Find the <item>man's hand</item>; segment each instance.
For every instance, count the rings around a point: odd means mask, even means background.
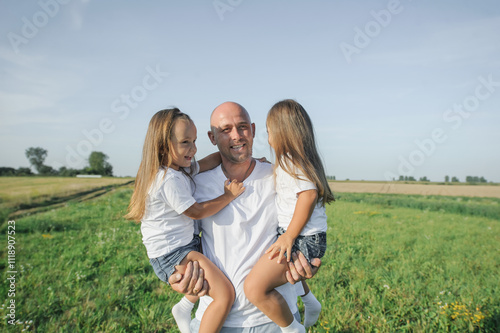
[[[310,262],[315,266],[311,266],[307,260],[301,252],[297,251],[296,253],[292,253],[292,258],[293,262],[288,262],[289,269],[286,273],[286,278],[292,285],[299,281],[312,278],[316,274],[319,269],[321,265],[321,261],[319,258],[315,258]]]
[[[183,276],[179,273],[172,274],[169,279],[169,282],[173,290],[174,290],[185,295],[196,296],[203,296],[207,294],[208,290],[208,283],[204,279],[204,271],[199,267],[199,263],[196,261],[192,262],[188,262]]]

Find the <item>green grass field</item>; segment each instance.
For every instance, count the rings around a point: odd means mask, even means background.
[[[320,321],[309,331],[317,332],[499,332],[500,326],[500,220],[495,218],[455,211],[451,208],[430,209],[426,206],[404,207],[393,200],[378,202],[374,194],[357,194],[353,197],[340,193],[338,201],[328,207],[329,225],[328,239],[329,247],[319,274],[308,283],[323,305]],[[10,291],[10,283],[1,283],[0,329],[12,331],[51,332],[178,332],[169,310],[181,297],[159,281],[150,267],[141,239],[139,225],[122,219],[132,190],[130,186],[114,189],[96,198],[81,202],[69,202],[63,207],[15,219],[14,249],[14,266],[8,267],[8,250],[2,250],[0,264],[3,282],[12,276],[7,271],[16,271],[14,292]],[[498,201],[470,198],[470,205],[497,207]],[[7,249],[9,225],[5,220],[1,228],[3,249]],[[443,197],[428,199],[409,197],[401,201],[423,200],[453,202],[457,198]],[[15,325],[10,325],[11,303],[15,299]]]

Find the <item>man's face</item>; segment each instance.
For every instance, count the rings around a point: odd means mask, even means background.
[[[252,150],[255,126],[250,120],[247,113],[240,108],[237,104],[232,104],[215,111],[211,120],[212,130],[209,134],[212,143],[216,144],[222,156],[231,162],[236,163],[242,163],[249,159],[252,155]]]

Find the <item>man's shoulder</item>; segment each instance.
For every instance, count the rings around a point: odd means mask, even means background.
[[[196,184],[203,182],[203,183],[211,181],[215,181],[215,180],[218,176],[220,172],[220,166],[218,166],[214,168],[200,173],[198,173],[194,176],[194,180]]]
[[[273,164],[266,162],[261,162],[257,160],[256,162],[256,166],[254,170],[254,178],[259,179],[266,179],[273,176]]]

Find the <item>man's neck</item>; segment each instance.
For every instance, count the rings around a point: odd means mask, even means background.
[[[255,167],[256,163],[253,158],[249,158],[247,161],[240,163],[235,163],[228,160],[222,160],[222,170],[225,175],[228,179],[232,180],[236,179],[237,181],[241,182],[247,178],[252,172]]]

